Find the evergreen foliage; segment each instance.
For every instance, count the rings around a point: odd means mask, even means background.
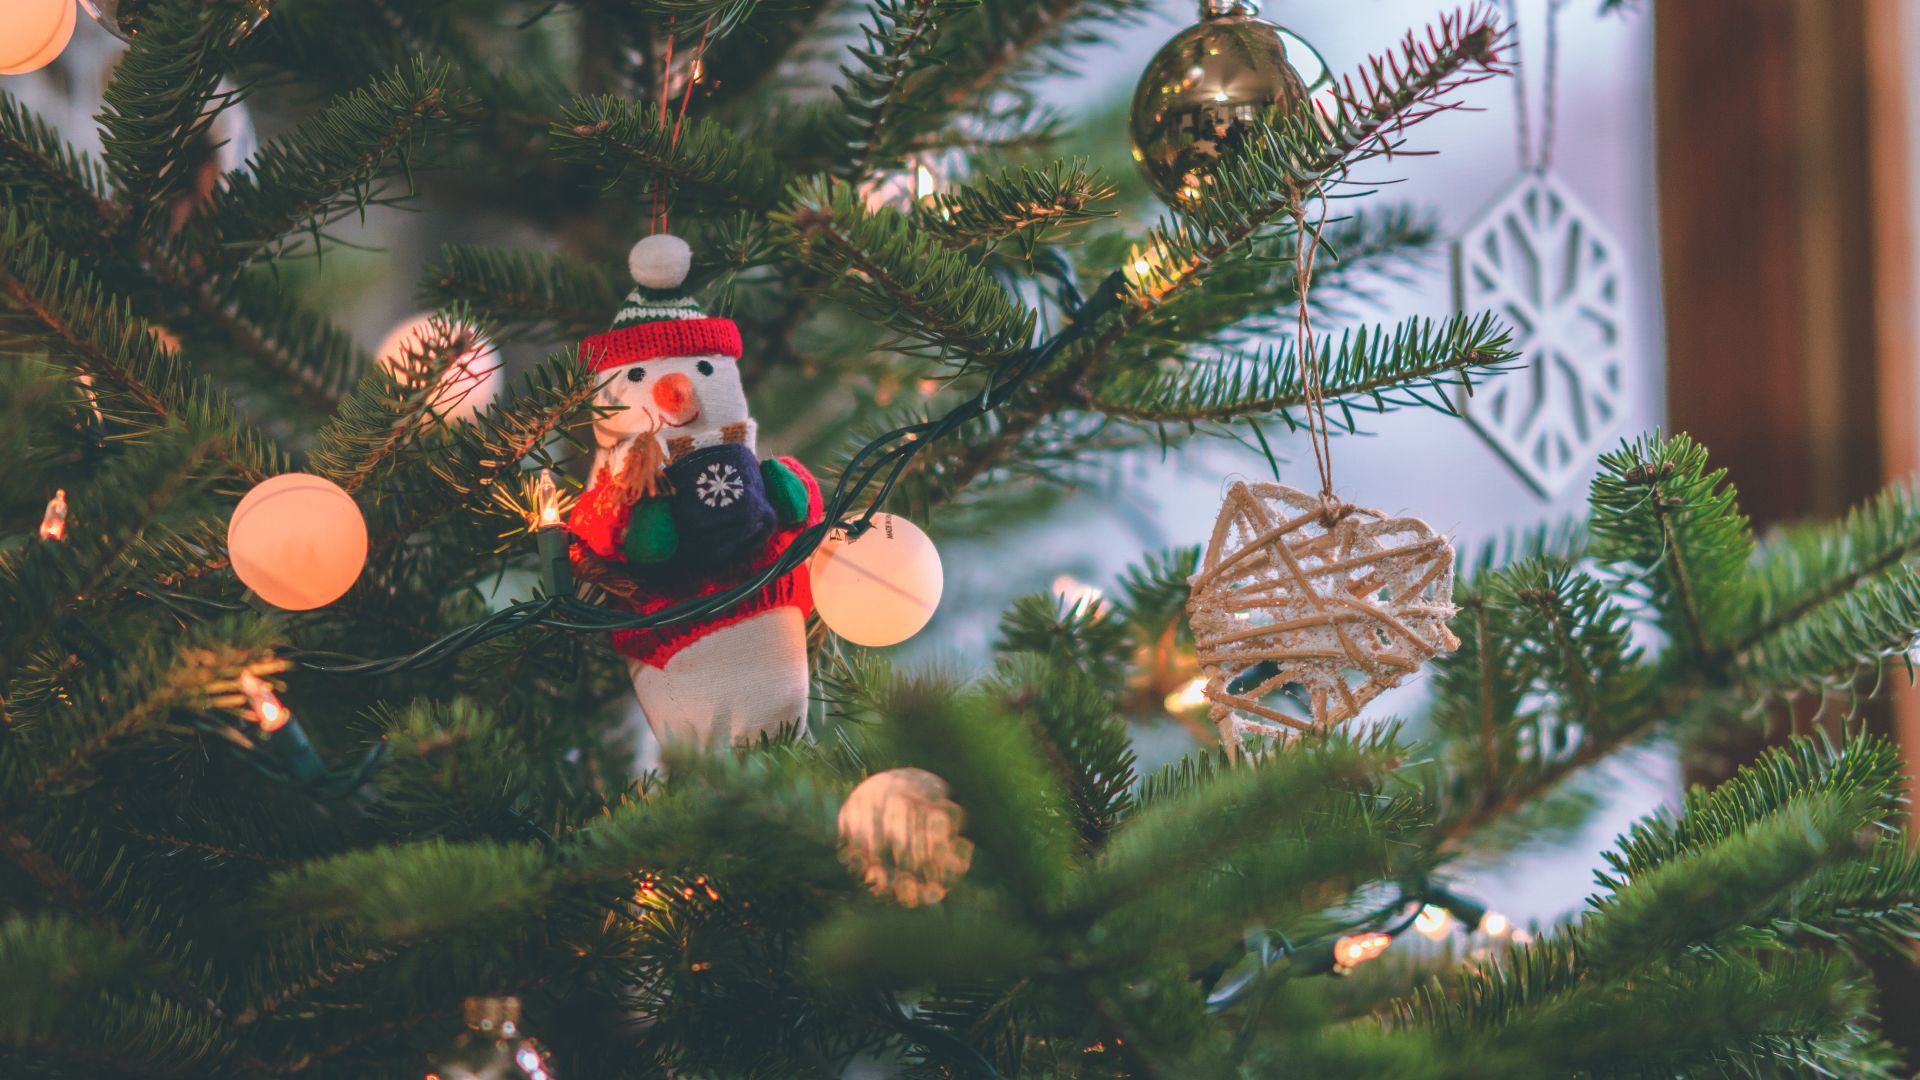
[[[1425,215],[1367,206],[1314,222],[1362,161],[1381,167],[1468,83],[1500,73],[1500,32],[1478,11],[1444,19],[1347,80],[1329,113],[1267,130],[1220,172],[1215,196],[1135,230],[1109,178],[1055,151],[1062,124],[1029,90],[1146,6],[1136,0],[647,0],[631,4],[285,0],[261,23],[250,0],[149,0],[108,91],[97,161],[0,91],[0,800],[0,1074],[215,1078],[407,1076],[454,1032],[467,994],[518,994],[563,1077],[835,1077],[863,1056],[912,1077],[1904,1076],[1881,1034],[1869,964],[1920,937],[1920,859],[1908,852],[1899,754],[1850,720],[1793,741],[1623,835],[1580,916],[1461,962],[1408,937],[1345,979],[1341,938],[1404,929],[1427,904],[1478,921],[1458,882],[1474,863],[1567,835],[1597,766],[1658,741],[1683,746],[1804,695],[1848,705],[1905,657],[1920,619],[1920,499],[1896,488],[1841,520],[1758,540],[1705,450],[1682,435],[1635,438],[1602,459],[1588,519],[1463,560],[1457,652],[1436,662],[1424,715],[1225,756],[1209,749],[1143,775],[1132,733],[1197,673],[1184,611],[1195,549],[1150,553],[1098,604],[1025,596],[1002,615],[989,672],[966,679],[823,645],[813,731],[635,776],[619,725],[628,676],[599,637],[526,625],[425,666],[365,675],[343,656],[407,654],[537,587],[519,486],[530,466],[569,467],[600,407],[572,342],[601,328],[625,289],[624,249],[660,205],[705,255],[693,284],[743,326],[762,436],[824,465],[859,431],[974,399],[998,405],[908,459],[888,509],[925,515],[965,502],[1011,514],[1113,450],[1299,421],[1307,397],[1291,321],[1300,229],[1323,247],[1311,307],[1353,317],[1435,242]],[[553,243],[449,245],[418,283],[441,317],[385,367],[301,299],[309,261],[343,255],[342,222],[399,203],[513,218]],[[251,485],[298,466],[346,486],[366,514],[372,550],[361,582],[332,606],[294,615],[252,606],[224,558],[225,519]],[[1316,342],[1335,429],[1408,407],[1438,408],[1513,363],[1506,327],[1472,313],[1354,328]],[[911,909],[871,895],[841,861],[835,814],[861,778],[897,766],[936,772],[963,813],[974,862],[943,902]],[[483,338],[532,356],[500,402],[449,423],[439,379]],[[200,185],[206,127],[240,93],[285,132],[239,171]],[[243,706],[242,675],[275,683],[323,765],[308,771]],[[888,202],[885,186],[936,151],[968,162],[932,199]],[[704,37],[708,74],[684,123],[662,107]],[[71,507],[64,543],[34,535],[56,488]]]

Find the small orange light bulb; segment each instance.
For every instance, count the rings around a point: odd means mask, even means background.
[[[1195,677],[1180,688],[1167,695],[1163,703],[1167,711],[1176,715],[1195,710],[1207,705],[1206,682],[1205,677]]]
[[[1416,931],[1426,937],[1436,940],[1446,937],[1452,924],[1452,917],[1446,909],[1433,905],[1424,905],[1416,917],[1413,926]]]
[[[57,489],[53,498],[47,503],[39,531],[39,537],[44,541],[53,541],[60,542],[66,540],[66,528],[68,508],[64,489]]]
[[[245,696],[254,717],[264,733],[272,733],[285,726],[291,718],[291,712],[281,703],[272,687],[249,671],[242,671],[238,680],[240,689]]]
[[[1099,615],[1104,605],[1104,592],[1098,587],[1082,582],[1068,574],[1060,574],[1051,582],[1051,591],[1069,606],[1083,608],[1091,614]]]
[[[542,469],[536,484],[534,501],[537,527],[544,529],[558,527],[564,523],[561,512],[561,497],[551,469]]]
[[[1341,938],[1336,942],[1334,950],[1334,969],[1337,973],[1345,974],[1358,965],[1378,957],[1392,944],[1392,938],[1385,933],[1371,932]]]

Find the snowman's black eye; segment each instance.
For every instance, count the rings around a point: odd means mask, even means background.
[[[697,363],[697,369],[701,375],[706,376],[711,375],[714,369],[712,363],[702,360]]]
[[[637,383],[645,379],[645,372],[644,368],[636,367],[628,370],[627,377],[630,381]]]

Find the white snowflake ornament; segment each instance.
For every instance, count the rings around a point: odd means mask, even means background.
[[[1245,733],[1281,736],[1308,729],[1332,727],[1355,717],[1369,700],[1416,672],[1425,661],[1459,646],[1447,623],[1456,610],[1451,600],[1454,554],[1451,543],[1416,518],[1392,518],[1276,483],[1235,483],[1230,489],[1191,587],[1188,609],[1212,717],[1230,754],[1236,754]]]
[[[1513,346],[1525,366],[1462,396],[1460,412],[1541,496],[1554,496],[1588,467],[1597,448],[1610,438],[1620,423],[1630,370],[1623,274],[1616,246],[1593,215],[1553,176],[1537,169],[1528,173],[1468,228],[1454,248],[1456,298],[1461,311],[1494,311],[1513,331]]]

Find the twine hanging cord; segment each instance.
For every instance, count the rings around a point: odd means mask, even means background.
[[[1559,14],[1570,0],[1546,0],[1546,17],[1542,69],[1542,121],[1538,147],[1533,142],[1531,114],[1526,78],[1522,66],[1522,40],[1518,32],[1518,0],[1499,0],[1500,6],[1506,13],[1512,45],[1512,83],[1515,95],[1517,152],[1523,169],[1546,173],[1551,163],[1557,123],[1558,32]]]
[[[1321,516],[1328,528],[1353,510],[1335,495],[1332,471],[1331,435],[1324,393],[1324,364],[1315,342],[1310,297],[1316,256],[1321,245],[1328,200],[1318,184],[1292,200],[1295,229],[1296,349],[1300,369],[1308,432],[1320,481]],[[1306,206],[1316,202],[1318,209],[1310,222]]]

